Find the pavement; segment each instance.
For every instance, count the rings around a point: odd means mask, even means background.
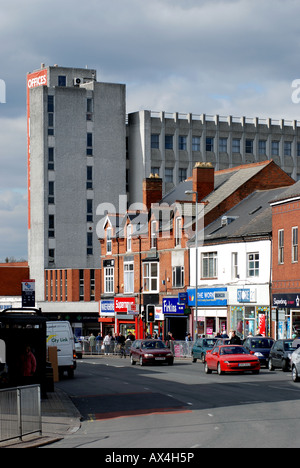
[[[41,404],[42,420],[42,434],[34,434],[30,436],[23,437],[23,440],[15,439],[0,443],[0,448],[36,448],[49,445],[63,439],[66,436],[74,433],[78,431],[81,425],[81,416],[69,397],[66,393],[55,387],[55,391],[47,393],[47,398],[42,400]]]

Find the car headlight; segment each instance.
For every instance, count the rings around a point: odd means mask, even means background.
[[[258,352],[256,352],[253,354],[259,357],[264,357],[262,353]]]
[[[144,356],[145,358],[149,358],[153,357],[153,354],[145,354]]]
[[[172,353],[168,353],[167,355],[166,353],[166,357],[172,357],[174,355]]]

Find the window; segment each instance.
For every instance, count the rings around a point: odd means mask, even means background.
[[[215,151],[214,150],[214,138],[212,137],[206,137],[206,151],[211,152]]]
[[[248,254],[247,255],[247,276],[250,277],[258,277],[259,275],[259,253],[250,253]]]
[[[266,140],[259,140],[259,142],[258,151],[259,155],[266,155],[266,142],[267,144]]]
[[[298,227],[293,227],[292,230],[292,262],[294,263],[298,262]]]
[[[126,240],[127,242],[127,251],[129,251],[130,253],[132,246],[132,226],[133,225],[129,224],[128,223],[126,232],[127,236]]]
[[[158,272],[159,268],[158,266],[158,262],[150,262],[148,263],[144,263],[143,268],[143,289],[144,293],[157,293],[158,291],[158,286],[159,282],[158,277]]]
[[[91,199],[87,199],[87,222],[93,222],[93,200]]]
[[[297,157],[299,157],[300,155],[300,144],[298,141],[297,143]]]
[[[79,301],[84,301],[84,270],[79,270]]]
[[[232,152],[235,153],[240,153],[240,139],[233,139],[232,142]]]
[[[279,141],[272,141],[271,146],[271,155],[274,156],[278,156],[279,154]]]
[[[87,98],[87,103],[86,116],[86,120],[88,121],[92,121],[93,119],[93,99],[91,98]]]
[[[55,236],[55,230],[54,219],[54,215],[49,215],[48,226],[48,237],[50,238],[54,238]]]
[[[157,223],[156,221],[152,221],[151,224],[151,249],[153,248],[157,248]]]
[[[187,137],[185,136],[179,136],[178,139],[178,146],[179,150],[187,150]]]
[[[247,139],[246,138],[245,145],[245,152],[248,154],[253,154],[253,140]]]
[[[279,230],[278,233],[278,262],[279,264],[283,264],[284,262],[284,230]]]
[[[48,113],[48,134],[49,136],[53,136],[54,134],[54,113]]]
[[[159,149],[159,134],[151,134],[151,148],[154,149]]]
[[[202,254],[202,277],[205,278],[217,278],[217,261],[218,257],[217,256],[217,252],[210,252]]]
[[[291,156],[292,152],[292,143],[287,141],[285,141],[284,144],[284,156]]]
[[[172,150],[173,148],[173,135],[165,135],[165,149],[169,149]]]
[[[93,134],[91,133],[87,133],[87,147],[86,154],[89,155],[93,155]]]
[[[49,147],[48,150],[48,170],[54,170],[54,149],[53,147]]]
[[[177,267],[173,267],[172,271],[173,283],[173,287],[181,288],[184,287],[184,267],[182,266],[175,266]]]
[[[54,204],[55,200],[54,195],[54,181],[49,181],[48,186],[48,204]]]
[[[54,111],[54,96],[52,95],[48,95],[48,103],[47,110],[48,114],[49,112],[53,113]]]
[[[59,77],[58,75],[58,86],[65,87],[66,85],[66,76],[64,76],[60,75]]]
[[[48,253],[49,259],[49,263],[54,263],[55,259],[55,249],[49,249]]]
[[[96,270],[92,269],[90,271],[90,300],[93,301],[95,300],[95,271]]]
[[[106,234],[107,238],[106,239],[107,252],[108,254],[112,252],[112,232],[111,228],[108,228]]]
[[[233,252],[232,255],[232,279],[236,279],[239,278],[238,267],[238,254],[237,252]]]
[[[182,182],[186,180],[187,178],[187,169],[183,168],[179,168],[179,182]]]
[[[227,154],[227,138],[220,138],[219,141],[219,152],[226,152]]]
[[[200,137],[196,136],[194,137],[192,137],[192,151],[196,151],[200,152]]]
[[[173,168],[165,168],[165,182],[168,183],[173,183]]]
[[[104,270],[104,285],[105,293],[113,293],[114,291],[114,268],[112,267],[105,267]]]
[[[93,189],[93,167],[91,166],[87,166],[87,177],[86,188],[89,189]]]
[[[125,263],[124,264],[124,293],[133,293],[134,291],[134,263],[132,262],[127,262]]]
[[[87,255],[93,255],[93,233],[91,232],[87,232]]]
[[[151,174],[156,175],[160,176],[159,175],[160,168],[158,167],[151,167]]]
[[[181,217],[177,217],[175,220],[175,246],[180,246],[181,244],[182,226],[182,219]]]

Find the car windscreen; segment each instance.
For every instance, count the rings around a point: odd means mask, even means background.
[[[216,341],[216,339],[207,339],[203,340],[203,346],[208,347],[213,347],[215,345]]]
[[[292,344],[294,344],[293,341],[287,341],[289,342],[284,342],[284,350],[287,351],[295,351],[297,348],[298,347]]]
[[[162,341],[145,341],[147,342],[143,342],[141,348],[144,349],[162,349],[166,347]]]
[[[252,349],[256,349],[271,348],[273,344],[274,341],[266,338],[260,338],[262,339],[252,340],[251,341],[250,345]]]
[[[225,355],[242,354],[249,354],[247,350],[241,346],[227,346],[225,347],[221,347],[220,350],[220,355]]]

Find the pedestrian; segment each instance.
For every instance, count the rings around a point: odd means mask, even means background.
[[[91,354],[93,354],[95,350],[96,340],[95,336],[91,333],[89,338],[90,350]]]
[[[112,337],[111,338],[111,334],[109,331],[109,334],[108,332],[104,338],[103,342],[104,346],[105,355],[108,355],[110,350],[111,341]]]
[[[28,384],[32,383],[32,379],[36,371],[37,365],[36,359],[34,355],[31,350],[31,348],[28,344],[25,348],[23,353],[21,357],[21,372],[24,384]]]
[[[230,344],[233,345],[233,344],[236,345],[241,345],[241,341],[239,337],[236,335],[236,331],[234,330],[232,330],[231,333]]]
[[[188,333],[185,338],[186,343],[187,342],[192,341],[192,338],[190,333]]]

